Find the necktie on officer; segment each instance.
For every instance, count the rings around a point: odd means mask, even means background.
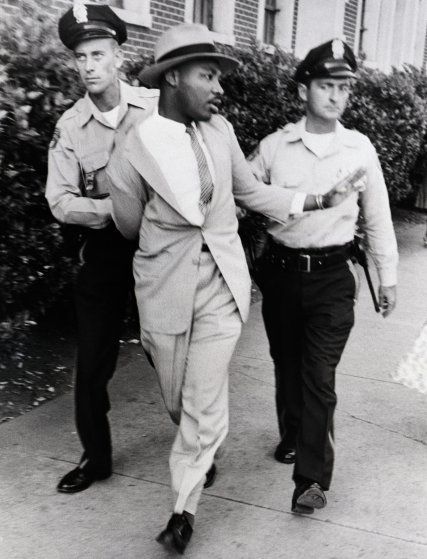
[[[198,167],[198,170],[200,179],[201,191],[199,203],[199,208],[204,215],[206,212],[212,197],[214,187],[212,177],[210,173],[206,157],[200,144],[193,126],[186,126],[186,132],[190,135],[191,146],[195,154]]]

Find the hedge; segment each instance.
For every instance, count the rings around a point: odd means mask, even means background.
[[[43,312],[60,297],[71,276],[73,268],[71,260],[64,256],[60,227],[54,221],[44,198],[44,188],[46,177],[47,148],[57,119],[82,92],[70,63],[70,57],[62,48],[57,37],[57,22],[50,17],[46,2],[23,1],[21,12],[11,19],[0,22],[0,265],[0,342],[4,352],[9,339],[20,339],[17,329],[26,324],[26,320]]]
[[[0,342],[12,338],[17,327],[30,317],[35,318],[58,301],[69,286],[74,263],[66,256],[60,227],[53,219],[44,198],[47,149],[56,120],[82,92],[71,58],[57,39],[57,22],[49,16],[48,1],[23,0],[22,10],[18,15],[0,23],[0,321]],[[387,75],[363,68],[344,118],[344,123],[368,135],[378,150],[392,202],[396,203],[406,198],[414,188],[411,178],[417,157],[427,152],[423,141],[426,131],[426,78],[413,67]],[[245,52],[229,48],[225,49],[242,61],[241,67],[224,80],[223,112],[233,124],[244,151],[248,154],[262,137],[288,122],[297,120],[303,112],[292,76],[296,62],[294,57],[279,50],[272,56],[254,46]],[[127,62],[125,71],[130,81],[136,83],[138,73],[151,57],[141,56]]]

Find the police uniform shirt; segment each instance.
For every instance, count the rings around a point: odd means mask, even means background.
[[[120,102],[118,108],[116,127],[92,102],[87,94],[62,115],[58,122],[49,148],[48,171],[46,194],[53,215],[62,223],[81,225],[96,229],[105,227],[111,220],[112,207],[107,188],[108,182],[105,169],[115,144],[123,139],[124,135],[141,115],[141,110],[150,108],[157,103],[158,91],[130,86],[120,81]]]
[[[376,265],[381,285],[388,286],[397,284],[397,266],[398,258],[396,241],[392,223],[387,190],[375,149],[367,137],[356,131],[345,129],[338,121],[334,136],[321,155],[315,153],[307,146],[305,126],[306,119],[290,124],[263,139],[254,154],[249,158],[249,162],[256,177],[266,183],[280,185],[297,193],[325,194],[336,183],[358,167],[366,168],[367,185],[365,190],[359,194],[355,193],[338,206],[320,211],[305,212],[291,216],[285,225],[273,221],[267,230],[277,242],[292,248],[319,248],[344,244],[353,240],[359,211],[358,196],[361,210],[365,220],[363,226],[367,236],[370,252]]]

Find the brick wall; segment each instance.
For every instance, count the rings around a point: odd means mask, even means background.
[[[150,0],[150,11],[152,18],[152,25],[151,29],[128,24],[128,40],[123,46],[125,54],[130,57],[134,56],[142,51],[146,53],[151,53],[157,37],[169,27],[183,22],[185,13],[185,0]],[[244,47],[248,45],[252,37],[256,37],[257,27],[258,0],[236,0],[235,7],[234,32],[236,37],[236,46]],[[57,17],[72,5],[72,0],[50,0],[51,12]],[[0,18],[4,12],[9,13],[19,8],[20,0],[0,0]],[[98,0],[102,3],[108,3],[108,0]]]
[[[150,5],[150,10],[152,17],[152,28],[150,29],[128,25],[128,40],[124,46],[124,52],[132,56],[139,53],[143,49],[146,53],[151,53],[157,38],[162,32],[172,26],[184,22],[185,0],[151,0]]]

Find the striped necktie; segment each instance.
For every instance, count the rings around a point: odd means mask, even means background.
[[[213,184],[212,177],[210,173],[206,157],[200,144],[193,126],[187,126],[185,131],[189,134],[192,148],[196,158],[200,180],[201,190],[199,203],[199,207],[202,213],[205,214],[212,198],[214,184]]]

